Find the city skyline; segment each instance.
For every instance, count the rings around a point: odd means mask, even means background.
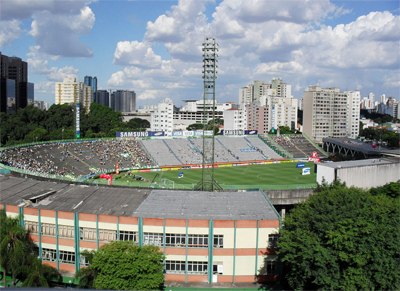
[[[76,75],[82,82],[85,75],[98,77],[98,89],[131,90],[137,92],[138,106],[157,103],[166,98],[170,98],[179,106],[184,99],[202,99],[202,65],[201,46],[206,36],[216,37],[220,50],[216,97],[219,102],[231,101],[238,102],[239,89],[255,80],[269,81],[273,78],[281,78],[287,83],[292,85],[292,95],[300,99],[309,85],[319,85],[323,87],[338,87],[342,90],[360,90],[362,97],[373,91],[377,97],[384,94],[398,98],[400,90],[400,64],[399,41],[400,22],[398,1],[271,1],[198,1],[83,1],[21,1],[1,0],[0,21],[0,51],[6,55],[19,57],[28,62],[30,82],[35,82],[35,99],[54,103],[54,85],[70,75]]]

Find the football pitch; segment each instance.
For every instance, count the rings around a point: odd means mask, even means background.
[[[225,190],[249,190],[254,189],[277,190],[289,189],[310,188],[316,187],[316,175],[314,172],[314,162],[305,163],[306,168],[310,168],[310,175],[302,175],[302,168],[296,168],[296,162],[274,163],[273,164],[224,167],[214,169],[214,177],[218,184]],[[193,189],[197,183],[201,180],[202,173],[202,169],[182,169],[174,170],[151,172],[143,172],[133,171],[120,173],[119,175],[113,175],[113,185],[119,185],[137,187],[165,188],[170,189]],[[103,181],[95,180],[99,183],[106,183]]]

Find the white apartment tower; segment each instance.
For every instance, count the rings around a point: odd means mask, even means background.
[[[293,130],[297,128],[297,120],[298,100],[292,97],[291,92],[291,86],[278,78],[274,78],[270,83],[260,81],[256,81],[242,88],[239,93],[240,110],[224,112],[224,129],[241,129],[242,126],[249,130],[256,130],[260,133],[268,133],[272,128],[276,129],[280,126],[287,126]]]
[[[239,91],[239,103],[241,106],[245,104],[249,104],[255,101],[260,100],[261,96],[270,96],[286,98],[292,98],[291,91],[291,85],[285,83],[279,78],[275,78],[269,83],[261,81],[253,81],[253,83],[241,88]]]
[[[268,131],[272,129],[272,128],[276,129],[280,126],[288,126],[291,130],[295,130],[297,127],[298,105],[298,100],[294,98],[290,98],[274,97],[268,96],[266,99],[266,106],[268,110],[269,114],[268,123]]]
[[[247,129],[247,119],[246,108],[234,108],[223,111],[224,126],[224,130],[243,130]]]
[[[55,85],[55,104],[74,104],[79,103],[89,112],[92,99],[92,91],[91,87],[86,85],[82,82],[77,82],[76,78],[71,77],[67,77],[61,82],[57,82]]]
[[[172,135],[173,127],[173,116],[174,106],[172,100],[168,98],[167,98],[160,103],[159,103],[155,109],[151,114],[151,131],[163,131],[168,135]]]
[[[255,101],[259,100],[260,96],[268,94],[268,90],[270,90],[271,84],[261,81],[253,81],[253,83],[241,88],[239,92],[239,103],[241,106],[245,104],[249,104]]]
[[[317,142],[322,142],[323,137],[345,137],[356,138],[359,133],[359,126],[360,112],[359,108],[360,100],[360,91],[354,91],[340,92],[339,88],[322,88],[319,86],[311,86],[305,91],[303,101],[303,132],[313,139]]]
[[[347,118],[347,124],[346,122],[347,127],[346,132],[347,132],[347,136],[351,138],[357,138],[359,134],[360,111],[359,105],[361,100],[361,98],[360,91],[346,91],[343,93],[347,94],[347,107],[348,111]]]

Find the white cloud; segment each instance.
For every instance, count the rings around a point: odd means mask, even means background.
[[[62,1],[54,0],[2,0],[0,12],[0,18],[2,21],[0,31],[0,37],[4,38],[5,21],[11,21],[16,25],[13,27],[15,34],[14,38],[8,37],[7,41],[11,41],[17,38],[21,21],[32,21],[30,33],[40,47],[42,51],[48,54],[71,57],[90,57],[92,53],[80,40],[81,35],[89,32],[94,26],[95,16],[88,4],[93,1],[87,0],[66,0]]]
[[[135,41],[130,42],[128,41],[122,41],[117,43],[117,46],[114,55],[114,63],[121,65],[132,65],[140,67],[151,68],[156,68],[161,66],[161,57],[155,54],[151,46],[147,43]]]
[[[264,23],[272,20],[294,23],[302,23],[306,24],[312,22],[316,22],[332,14],[344,13],[346,12],[333,4],[328,0],[321,0],[315,1],[303,0],[289,1],[271,0],[267,1],[261,0],[232,0],[228,1],[223,1],[216,10],[216,14],[222,14],[231,15],[232,18],[237,19],[244,23]],[[213,18],[217,18],[215,14]]]
[[[81,8],[79,14],[56,15],[58,16],[56,17],[49,11],[42,11],[34,13],[30,34],[35,38],[37,43],[43,51],[49,54],[54,55],[73,57],[88,57],[92,55],[91,50],[86,47],[79,39],[80,35],[89,32],[94,25],[95,17],[92,11],[89,7],[86,6]]]
[[[46,54],[42,53],[39,46],[31,46],[27,55],[27,61],[29,64],[29,69],[38,74],[45,76],[47,80],[53,82],[53,89],[54,87],[54,82],[61,82],[64,78],[69,77],[75,77],[78,73],[78,69],[71,66],[58,67],[49,65],[49,61],[56,61],[59,57],[49,56]]]
[[[399,97],[400,93],[400,79],[398,74],[391,74],[389,75],[385,75],[383,79],[384,79],[384,86],[386,87],[393,88],[397,88],[397,92],[399,95],[395,97]]]
[[[1,20],[0,23],[0,48],[18,38],[21,33],[20,23],[21,22],[17,20],[13,20],[5,21]]]
[[[306,0],[286,1],[229,0],[218,2],[210,20],[206,16],[207,1],[181,1],[176,5],[153,21],[149,21],[143,42],[135,41],[118,42],[114,56],[115,63],[125,66],[110,77],[109,84],[120,85],[129,84],[133,89],[137,88],[143,99],[149,98],[158,92],[158,98],[172,97],[176,100],[202,97],[202,84],[201,73],[202,59],[201,44],[206,36],[215,35],[220,46],[217,91],[218,100],[236,101],[239,88],[256,79],[262,79],[268,81],[273,77],[279,77],[292,84],[295,96],[300,97],[308,85],[319,83],[322,86],[335,86],[345,90],[365,89],[372,90],[372,86],[381,86],[383,81],[380,75],[383,69],[392,71],[394,76],[398,76],[400,64],[399,43],[400,17],[389,12],[373,12],[359,17],[348,23],[339,24],[332,27],[325,24],[326,20],[348,13],[348,10],[338,6],[328,0],[310,1]],[[164,45],[169,55],[161,57],[152,50],[154,42]],[[385,84],[399,85],[394,78],[386,77]]]
[[[207,20],[205,14],[204,14],[206,2],[210,2],[205,0],[180,0],[177,5],[172,6],[171,11],[159,16],[154,22],[149,21],[147,24],[147,30],[145,38],[150,41],[158,41],[172,43],[179,42],[186,38],[189,31],[193,31],[193,27],[206,24]]]

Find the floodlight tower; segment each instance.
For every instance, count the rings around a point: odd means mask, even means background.
[[[218,45],[214,38],[207,37],[202,45],[203,57],[203,86],[204,84],[203,93],[203,146],[202,169],[202,177],[200,182],[194,187],[198,190],[209,191],[221,190],[222,189],[216,182],[214,178],[214,156],[215,142],[214,138],[215,116],[215,109],[216,105],[215,94],[215,81],[217,77],[218,49]],[[209,122],[208,119],[211,112],[211,119]]]

